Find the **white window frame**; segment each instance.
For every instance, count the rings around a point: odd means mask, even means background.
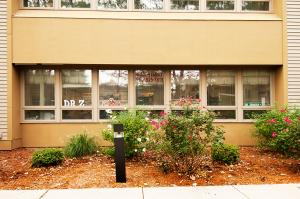
[[[151,10],[135,9],[134,6],[134,0],[127,0],[127,9],[122,9],[102,8],[98,8],[98,0],[90,0],[91,4],[91,8],[62,8],[61,5],[61,0],[53,0],[53,7],[45,7],[47,8],[39,7],[25,7],[24,4],[23,0],[20,0],[20,7],[21,9],[32,10],[53,10],[74,11],[78,10],[93,11],[102,11],[123,12],[127,12],[131,11],[140,12],[148,12],[152,13],[159,12],[181,13],[201,13],[205,12],[210,13],[216,12],[214,13],[242,13],[273,13],[274,11],[273,4],[273,0],[246,0],[249,1],[268,1],[270,2],[269,7],[269,11],[261,11],[257,10],[249,11],[243,11],[242,8],[242,1],[244,0],[232,0],[235,2],[234,5],[234,9],[232,10],[208,10],[206,4],[207,0],[199,0],[199,9],[197,10],[172,10],[170,0],[163,0],[163,9],[159,10]],[[229,0],[223,0],[226,1],[231,1]]]
[[[74,69],[92,70],[92,105],[83,107],[64,107],[62,104],[62,73],[61,71],[65,69],[52,69],[55,70],[55,106],[25,106],[25,72],[21,71],[20,91],[21,97],[21,123],[86,123],[105,122],[109,122],[109,119],[100,119],[99,110],[111,109],[112,110],[133,110],[137,108],[143,110],[159,110],[167,112],[174,110],[182,110],[182,107],[172,106],[171,108],[171,70],[161,70],[164,74],[164,105],[140,105],[136,106],[136,85],[135,70],[128,70],[128,106],[120,106],[112,107],[100,106],[99,101],[99,70],[106,70],[102,68],[76,68]],[[175,70],[200,70],[199,87],[199,98],[202,100],[201,105],[210,110],[236,110],[236,119],[216,119],[215,122],[254,122],[254,119],[243,119],[243,110],[269,110],[274,106],[275,96],[275,75],[273,70],[266,70],[270,72],[270,106],[243,106],[243,89],[242,70],[261,70],[259,69],[240,69],[238,70],[230,69],[235,72],[235,106],[207,106],[207,69],[202,69],[200,67],[193,69],[172,69]],[[55,110],[55,120],[25,120],[25,110]],[[92,119],[88,120],[78,119],[74,120],[62,119],[62,110],[92,110]],[[159,70],[161,69],[140,69],[138,70]],[[212,67],[210,70],[215,70]],[[51,69],[50,67],[45,69]]]

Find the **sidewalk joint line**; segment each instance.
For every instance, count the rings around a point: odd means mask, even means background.
[[[49,189],[45,191],[39,198],[40,199],[41,199],[48,193]]]
[[[142,187],[142,199],[144,199],[144,187]]]
[[[236,185],[231,185],[231,186],[245,197],[248,199],[250,199],[247,195],[242,192],[236,187],[234,186]]]

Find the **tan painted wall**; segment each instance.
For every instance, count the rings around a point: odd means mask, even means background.
[[[65,145],[69,138],[73,135],[81,133],[85,131],[96,138],[99,144],[107,147],[108,143],[104,141],[100,133],[101,129],[107,128],[108,123],[95,123],[91,124],[23,124],[21,125],[23,136],[23,147],[60,147]],[[222,126],[226,132],[225,136],[226,138],[226,142],[228,143],[240,145],[251,145],[255,144],[255,140],[252,136],[253,130],[254,132],[253,124],[247,123],[217,123]]]
[[[107,19],[71,19],[49,18],[19,18],[17,17],[13,19],[13,33],[14,37],[13,48],[13,63],[36,63],[101,64],[205,64],[282,64],[282,21],[196,21],[162,20],[129,20]]]

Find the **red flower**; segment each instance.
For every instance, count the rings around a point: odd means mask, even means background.
[[[300,117],[298,117],[299,122],[300,121]]]
[[[280,112],[282,113],[286,112],[286,109],[281,109]]]
[[[277,121],[277,120],[273,118],[273,119],[267,121],[270,123],[276,123]]]
[[[178,127],[174,126],[172,127],[175,129]]]
[[[162,111],[160,113],[161,118],[162,117],[167,114],[166,112]]]
[[[284,120],[286,123],[291,124],[292,123],[292,119],[291,121],[288,117],[285,117]]]
[[[272,136],[273,138],[277,137],[277,133],[276,132],[272,132]]]

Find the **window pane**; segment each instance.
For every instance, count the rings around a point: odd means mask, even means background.
[[[62,70],[62,105],[65,106],[87,106],[92,104],[91,101],[92,79],[92,71],[90,70]]]
[[[212,111],[216,113],[216,119],[236,119],[236,111],[234,110],[214,110]]]
[[[235,104],[235,73],[232,71],[226,71],[208,70],[207,73],[207,102],[209,106],[234,106]]]
[[[92,119],[92,111],[90,110],[63,110],[62,113],[62,119],[68,120],[69,118],[69,120],[84,119]]]
[[[136,78],[136,105],[163,105],[164,103],[164,84],[163,71],[157,70],[138,70],[135,72]]]
[[[267,71],[244,71],[243,74],[243,90],[244,106],[270,106],[270,73]]]
[[[99,102],[101,106],[114,106],[127,105],[128,101],[128,71],[126,70],[100,70],[99,73]]]
[[[55,111],[53,110],[25,110],[25,120],[54,120],[55,118]]]
[[[171,73],[171,93],[172,101],[174,100],[178,100],[181,98],[185,98],[190,97],[194,99],[200,98],[199,97],[199,86],[200,72],[197,70],[172,70]]]
[[[244,110],[243,113],[243,118],[246,119],[254,119],[255,116],[258,115],[265,113],[266,113],[267,110]]]
[[[170,6],[171,10],[199,10],[199,0],[170,0]]]
[[[90,0],[61,0],[61,7],[64,8],[89,8],[91,7]]]
[[[242,10],[245,11],[269,11],[270,3],[269,1],[243,1],[242,4]]]
[[[23,0],[23,6],[26,7],[37,7],[41,8],[48,7],[53,7],[53,0]]]
[[[235,1],[221,0],[222,1],[214,0],[207,0],[206,6],[207,8],[207,10],[234,10],[234,6],[235,2],[234,4]]]
[[[121,112],[128,111],[126,110],[100,110],[99,113],[99,118],[102,119],[111,119],[113,115],[113,114],[117,114]]]
[[[54,90],[55,74],[54,70],[44,70],[41,69],[37,70],[26,70],[25,73],[25,106],[53,106],[55,103]]]
[[[98,8],[101,9],[127,9],[127,0],[98,0]]]
[[[163,8],[163,0],[134,0],[134,7],[135,9],[150,10],[162,10]]]

